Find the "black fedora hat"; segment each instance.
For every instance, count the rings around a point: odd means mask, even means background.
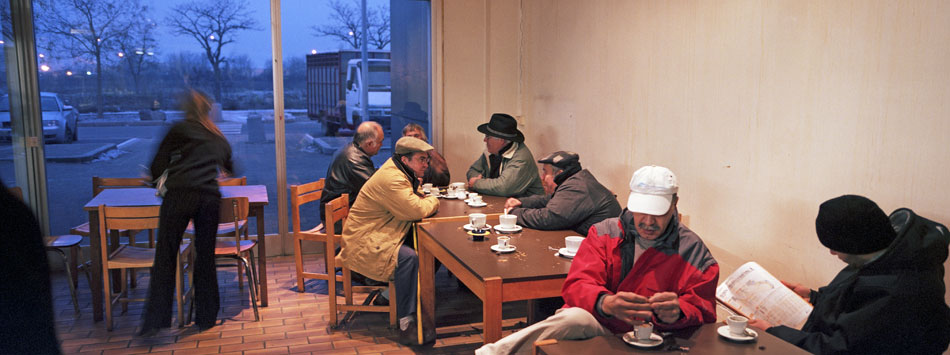
[[[517,122],[511,115],[500,113],[494,113],[491,117],[489,122],[478,126],[476,130],[487,135],[512,141],[522,143],[524,140],[524,136],[522,132],[517,129]]]

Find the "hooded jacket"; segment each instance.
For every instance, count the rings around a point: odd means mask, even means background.
[[[628,324],[612,317],[606,317],[596,308],[601,295],[611,295],[621,291],[631,292],[647,297],[660,292],[677,293],[681,311],[681,318],[672,324],[661,323],[654,314],[653,322],[659,330],[679,329],[684,327],[716,322],[715,293],[719,274],[718,264],[700,238],[674,217],[663,236],[657,239],[656,245],[645,248],[639,256],[635,256],[636,235],[631,214],[625,210],[619,218],[610,218],[600,222],[591,227],[587,237],[582,243],[575,256],[562,290],[565,307],[579,307],[588,311],[603,325],[615,333],[629,332],[634,328]]]
[[[320,216],[321,220],[325,220],[325,204],[344,194],[349,194],[349,205],[353,206],[362,187],[376,170],[370,156],[355,144],[351,142],[337,152],[325,176],[325,186],[321,196],[321,204]]]
[[[357,199],[350,209],[348,217],[343,227],[342,248],[336,259],[354,271],[377,281],[391,281],[398,259],[398,251],[413,222],[432,214],[438,209],[439,201],[435,196],[423,197],[418,187],[418,182],[412,183],[408,172],[390,157],[381,167],[363,186]]]
[[[540,178],[536,163],[530,150],[522,143],[513,142],[510,148],[501,154],[502,160],[498,178],[487,178],[490,170],[490,154],[486,151],[472,164],[466,174],[467,180],[479,174],[484,177],[476,181],[472,189],[477,192],[488,195],[508,197],[519,197],[545,194]]]
[[[826,286],[811,294],[810,302],[815,306],[801,331],[781,325],[769,328],[768,332],[808,351],[818,354],[938,354],[946,350],[950,339],[950,311],[944,299],[945,290],[943,264],[947,258],[950,236],[945,226],[917,215],[909,209],[898,209],[890,215],[891,223],[898,235],[886,251],[876,259],[860,267],[847,266]]]
[[[529,228],[544,230],[550,230],[571,229],[585,236],[592,225],[605,219],[619,216],[622,209],[613,193],[597,181],[595,177],[586,169],[575,173],[558,185],[554,193],[550,195],[539,195],[531,196],[520,199],[522,204],[520,208],[514,208],[510,213],[518,216],[519,224]]]

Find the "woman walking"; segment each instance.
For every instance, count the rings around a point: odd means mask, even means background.
[[[214,258],[215,237],[218,227],[220,194],[216,178],[222,172],[229,175],[233,168],[230,145],[210,118],[212,103],[208,96],[198,91],[190,90],[184,96],[182,104],[185,115],[185,119],[174,124],[161,143],[150,168],[153,178],[166,174],[164,186],[167,190],[160,210],[159,232],[155,261],[151,271],[148,300],[142,329],[139,334],[145,336],[155,335],[160,328],[169,328],[171,321],[172,305],[175,282],[176,259],[183,234],[190,220],[194,221],[195,235],[193,242],[195,250],[194,271],[195,305],[196,310],[195,323],[202,331],[214,326],[220,305]]]

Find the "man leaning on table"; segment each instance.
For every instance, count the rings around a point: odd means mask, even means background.
[[[466,173],[469,189],[488,195],[511,197],[518,197],[544,194],[544,191],[532,153],[524,143],[524,134],[517,129],[517,122],[511,115],[496,113],[491,116],[490,121],[477,127],[478,131],[485,135],[486,151],[474,162]]]
[[[478,349],[475,354],[528,354],[536,341],[547,339],[585,339],[608,334],[628,332],[636,325],[649,321],[659,330],[669,330],[715,322],[715,291],[719,274],[719,266],[699,237],[685,226],[679,223],[676,210],[678,186],[676,177],[669,169],[657,166],[645,166],[635,172],[630,183],[631,191],[627,206],[619,217],[607,219],[592,226],[574,259],[561,292],[566,305],[554,315],[545,320]]]
[[[511,209],[510,213],[518,216],[518,223],[529,228],[544,230],[572,229],[584,236],[593,224],[608,218],[619,216],[622,209],[613,193],[597,181],[595,177],[586,169],[582,169],[578,154],[572,152],[556,151],[537,161],[542,164],[542,181],[546,194],[519,198],[509,198],[504,206]]]
[[[770,333],[810,352],[818,354],[852,353],[857,354],[939,354],[946,350],[950,339],[950,309],[945,302],[944,263],[947,258],[950,236],[945,226],[917,215],[909,209],[901,208],[887,216],[874,202],[862,196],[844,195],[822,203],[815,223],[819,241],[840,259],[848,264],[827,286],[814,291],[798,284],[786,283],[791,289],[813,304],[814,308],[801,330],[780,326],[773,327],[763,320],[752,320],[749,325],[765,329]]]
[[[373,280],[382,281],[394,280],[396,289],[396,304],[401,343],[410,343],[416,334],[416,323],[412,315],[416,309],[418,261],[417,252],[403,243],[413,222],[435,213],[440,203],[435,196],[424,197],[420,188],[421,177],[428,165],[428,152],[434,148],[420,139],[410,137],[402,137],[397,141],[394,153],[366,183],[350,210],[342,235],[342,248],[336,259],[351,269]]]

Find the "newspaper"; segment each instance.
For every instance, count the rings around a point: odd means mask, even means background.
[[[717,287],[716,296],[717,300],[735,313],[751,318],[762,319],[773,325],[783,325],[797,329],[801,329],[813,308],[810,304],[782,283],[757,263],[749,262],[740,267]]]

